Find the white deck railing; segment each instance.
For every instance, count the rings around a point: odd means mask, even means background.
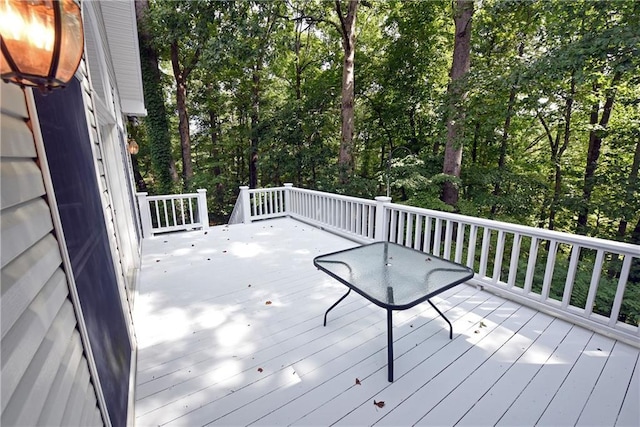
[[[149,237],[159,233],[198,229],[205,229],[209,227],[208,214],[206,196],[206,190],[198,188],[197,193],[171,195],[149,196],[147,192],[137,193],[138,203],[141,219],[143,233],[143,237]]]
[[[377,197],[375,201],[295,188],[289,183],[283,187],[266,189],[240,188],[236,218],[245,223],[268,218],[289,216],[363,243],[388,240],[467,265],[477,272],[472,282],[508,298],[640,347],[639,311],[632,288],[640,287],[640,283],[629,281],[631,270],[640,264],[640,246],[601,239],[396,204],[386,197]]]

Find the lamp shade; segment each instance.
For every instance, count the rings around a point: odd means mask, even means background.
[[[133,139],[129,139],[128,142],[128,150],[130,154],[134,155],[138,154],[139,150],[139,146],[135,140]]]
[[[63,86],[71,80],[79,65],[83,52],[84,40],[81,10],[79,4],[73,0],[0,0],[0,28],[2,56],[0,60],[0,72],[3,80],[25,86],[35,86],[45,90]]]

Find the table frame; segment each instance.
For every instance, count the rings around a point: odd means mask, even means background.
[[[324,268],[323,266],[318,264],[318,259],[324,257],[352,251],[363,247],[359,246],[350,249],[324,254],[314,258],[313,262],[316,267],[345,285],[350,289],[341,297],[325,312],[323,326],[326,326],[328,313],[333,309],[349,295],[352,290],[354,290],[369,301],[383,308],[387,311],[387,345],[388,367],[388,381],[393,383],[394,373],[393,340],[392,323],[392,314],[393,310],[404,310],[426,301],[435,309],[439,316],[443,318],[449,326],[449,338],[452,339],[453,335],[453,328],[451,323],[448,319],[433,303],[430,299],[439,294],[470,279],[474,276],[474,272],[470,268],[439,257],[435,257],[454,265],[466,268],[470,273],[462,279],[457,280],[434,291],[407,304],[401,305],[393,305],[393,288],[388,287],[388,292],[392,293],[387,297],[391,302],[390,304],[381,302],[371,297],[364,291],[360,289],[343,278]],[[377,242],[365,246],[380,244],[386,244],[399,246],[407,250],[416,251],[415,249],[410,248],[391,242]],[[326,260],[322,262],[346,263],[336,260],[332,261]],[[424,253],[431,257],[435,256]]]

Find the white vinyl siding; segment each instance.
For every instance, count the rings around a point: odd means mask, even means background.
[[[77,325],[76,315],[69,294],[67,279],[62,267],[62,257],[54,232],[51,212],[46,201],[42,173],[38,166],[34,138],[28,123],[28,115],[24,93],[18,86],[0,83],[1,117],[0,183],[1,285],[1,405],[2,411],[0,425],[103,425]]]

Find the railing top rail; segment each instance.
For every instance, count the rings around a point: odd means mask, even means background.
[[[401,210],[412,213],[427,215],[448,219],[468,224],[472,224],[490,228],[503,230],[526,235],[540,237],[561,242],[572,243],[577,244],[582,247],[608,250],[616,253],[627,254],[640,258],[640,245],[633,244],[574,234],[552,230],[548,230],[534,227],[475,217],[458,214],[415,207],[393,203],[388,203],[386,208]]]
[[[165,195],[147,196],[147,200],[164,200],[179,199],[196,198],[198,197],[198,193],[187,193],[183,194]]]
[[[282,191],[287,187],[270,187],[266,188],[262,188],[250,189],[247,191],[251,194],[257,193],[272,192],[278,191]]]
[[[309,194],[315,194],[323,196],[328,198],[339,199],[341,200],[355,202],[367,205],[375,206],[377,201],[350,196],[340,195],[332,193],[325,192],[314,190],[303,189],[295,187],[289,189],[294,192]]]

